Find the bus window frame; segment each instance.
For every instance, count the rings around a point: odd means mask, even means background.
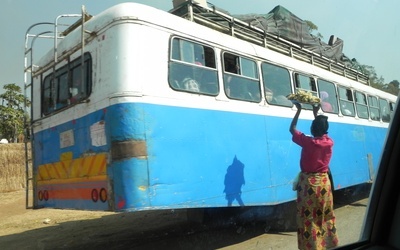
[[[378,97],[379,106],[380,110],[380,117],[382,122],[389,123],[391,119],[390,109],[389,102],[388,100],[384,98]],[[386,105],[385,105],[386,107],[382,107],[383,106],[382,104],[384,101]],[[385,108],[387,109],[387,112],[383,111],[385,110]]]
[[[299,90],[303,90],[309,92],[310,92],[314,95],[317,96],[317,88],[315,79],[312,75],[304,73],[297,72],[293,72],[294,86],[296,91]],[[302,79],[309,79],[307,88],[304,87],[301,80]]]
[[[72,69],[76,68],[81,66],[81,57],[78,57],[71,61],[70,61],[68,57],[67,63],[58,69],[49,73],[44,77],[42,73],[41,82],[41,111],[42,117],[47,116],[64,109],[70,107],[79,102],[71,103],[72,72]],[[81,97],[78,101],[82,101],[86,99],[91,95],[92,89],[92,75],[93,71],[92,64],[92,55],[87,51],[84,55],[84,72],[86,75],[84,84],[87,91],[86,95]],[[64,75],[68,76],[66,81],[67,87],[63,86],[67,90],[68,97],[61,100],[60,97],[60,84],[62,84],[60,81],[61,76],[66,76]],[[51,88],[44,88],[44,85],[49,78]],[[46,93],[48,89],[49,89],[50,94],[48,98],[46,98]],[[44,106],[47,104],[45,99],[49,99],[48,106]]]
[[[338,85],[337,88],[338,97],[339,101],[341,114],[344,116],[355,117],[355,113],[356,113],[353,96],[353,91],[349,88],[344,86]],[[343,96],[341,91],[339,90],[344,90],[345,92],[344,96]],[[350,107],[351,109],[351,110],[349,109]]]
[[[304,73],[301,73],[297,71],[295,71],[291,74],[293,74],[294,88],[295,93],[299,92],[300,91],[305,91],[310,93],[314,96],[318,96],[316,80],[312,75]],[[310,104],[302,104],[303,109],[309,109],[309,110],[313,109],[312,105]],[[301,79],[308,79],[308,84],[307,88],[303,87],[303,85]]]
[[[170,39],[169,58],[168,65],[168,84],[173,90],[183,92],[200,94],[203,95],[216,96],[220,93],[219,86],[216,52],[214,47],[200,42],[176,36],[172,36]],[[193,61],[188,61],[182,60],[182,51],[181,44],[191,44],[193,48],[201,47],[203,50],[203,57],[200,62],[195,56],[195,50],[193,49]],[[211,51],[212,51],[212,55],[208,56]],[[206,81],[203,79],[209,79]],[[179,54],[178,57],[175,55]]]
[[[294,106],[292,102],[288,100],[286,96],[292,93],[292,86],[290,70],[288,68],[271,63],[263,60],[260,64],[260,69],[262,80],[262,84],[264,88],[264,96],[265,100],[268,104],[280,106],[290,107]],[[287,74],[287,80],[288,92],[284,93],[285,89],[283,88],[282,79],[278,77],[282,77],[285,71]],[[273,67],[275,68],[272,71],[267,71]],[[279,70],[278,74],[273,74]],[[269,75],[271,77],[268,81]]]
[[[337,93],[336,84],[335,83],[321,78],[317,78],[317,85],[319,98],[321,99],[321,109],[322,111],[327,113],[338,114],[339,112],[338,97]],[[326,92],[328,95],[328,102],[333,110],[330,111],[325,108],[324,110],[324,106],[323,102],[324,102],[321,92]],[[331,88],[326,87],[330,84]]]
[[[379,100],[377,96],[369,95],[367,95],[368,105],[369,109],[369,113],[370,119],[376,121],[380,121],[381,112],[380,111],[379,104]],[[376,102],[376,106],[372,106],[375,104],[370,100],[375,100]],[[377,113],[376,115],[374,111],[378,112]]]
[[[221,56],[222,63],[223,67],[223,80],[224,90],[226,95],[229,99],[252,102],[256,103],[260,103],[262,99],[261,94],[260,74],[258,66],[258,61],[254,59],[234,53],[230,51],[222,51]],[[241,63],[245,60],[248,62],[252,62],[254,67],[252,68],[257,72],[253,72],[255,77],[249,76],[244,75],[245,71],[241,69]],[[238,87],[247,89],[243,91],[231,91],[231,85],[236,85],[236,86],[233,90],[238,89]],[[226,65],[229,64],[229,67]]]
[[[368,106],[367,95],[361,91],[355,90],[353,92],[354,97],[353,98],[355,105],[357,116],[358,117],[361,119],[369,119],[369,111]],[[364,101],[359,103],[358,98],[359,100],[358,96],[362,96],[364,97]],[[365,111],[365,115],[364,113]]]

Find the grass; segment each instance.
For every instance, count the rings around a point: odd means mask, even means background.
[[[8,144],[0,144],[0,192],[6,192],[18,190],[26,188],[26,180],[25,157],[25,147],[24,143],[10,143]]]

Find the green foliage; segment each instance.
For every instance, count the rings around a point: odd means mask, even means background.
[[[369,76],[370,85],[375,88],[393,94],[397,96],[399,93],[399,82],[396,80],[391,81],[390,83],[386,84],[384,78],[381,76],[378,77],[374,67],[366,65],[361,65],[361,71]]]
[[[0,132],[1,138],[6,138],[11,142],[15,142],[18,135],[23,133],[24,127],[24,122],[28,115],[24,110],[24,104],[25,98],[22,92],[20,87],[14,83],[12,84],[7,84],[3,87],[5,91],[3,94],[0,94],[1,103],[0,108]],[[30,105],[30,101],[26,99],[26,106],[29,107]]]
[[[304,20],[304,21],[307,25],[309,33],[316,36],[318,38],[323,39],[323,37],[321,33],[317,32],[318,30],[318,26],[313,23],[313,22],[308,20]],[[316,32],[318,33],[314,34],[312,33]]]
[[[375,88],[395,95],[399,95],[400,89],[399,91],[399,86],[400,84],[398,80],[393,80],[387,84],[385,84],[385,81],[383,77],[378,75],[375,70],[374,66],[364,65],[360,64],[354,57],[349,63],[351,68],[361,72],[369,76],[369,81],[371,86]],[[303,20],[306,22],[308,29],[309,33],[312,34],[318,31],[318,26],[316,25],[312,22],[308,20]],[[318,32],[315,36],[321,39],[324,37]]]

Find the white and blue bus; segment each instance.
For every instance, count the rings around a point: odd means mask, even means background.
[[[114,6],[95,16],[83,14],[82,23],[60,33],[55,27],[55,46],[33,64],[26,63],[25,73],[32,81],[26,85],[32,102],[31,119],[33,207],[44,207],[118,211],[130,211],[152,209],[163,209],[274,205],[294,200],[296,195],[292,190],[292,183],[299,170],[300,148],[292,142],[288,127],[296,109],[285,96],[300,89],[309,91],[331,103],[329,108],[322,108],[320,112],[329,117],[329,133],[335,143],[331,166],[336,190],[372,181],[377,167],[396,97],[353,79],[346,72],[355,73],[344,67],[342,72],[337,72],[214,28],[206,22],[196,22],[195,18],[187,18],[137,3],[125,3]],[[306,105],[298,124],[300,130],[308,133],[313,114]],[[44,32],[34,36],[27,32],[27,38],[45,37]],[[218,14],[217,10],[203,6],[209,13]],[[200,7],[190,1],[187,8]],[[28,45],[26,55],[33,50]]]

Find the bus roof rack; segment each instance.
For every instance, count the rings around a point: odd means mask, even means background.
[[[71,25],[66,29],[62,32],[61,31],[61,36],[63,37],[68,35],[71,32],[82,25],[82,16],[81,18]],[[84,14],[83,12],[84,20],[83,22],[86,22],[92,18],[92,17],[94,17],[86,12]]]
[[[192,0],[188,0],[175,8],[169,11],[170,13],[192,21],[218,31],[281,53],[293,58],[306,62],[337,74],[364,84],[369,85],[369,78],[366,74],[347,66],[343,63],[329,58],[307,49],[295,43],[276,35],[269,33],[262,29],[232,16],[228,13],[211,5],[207,6],[201,5]]]

